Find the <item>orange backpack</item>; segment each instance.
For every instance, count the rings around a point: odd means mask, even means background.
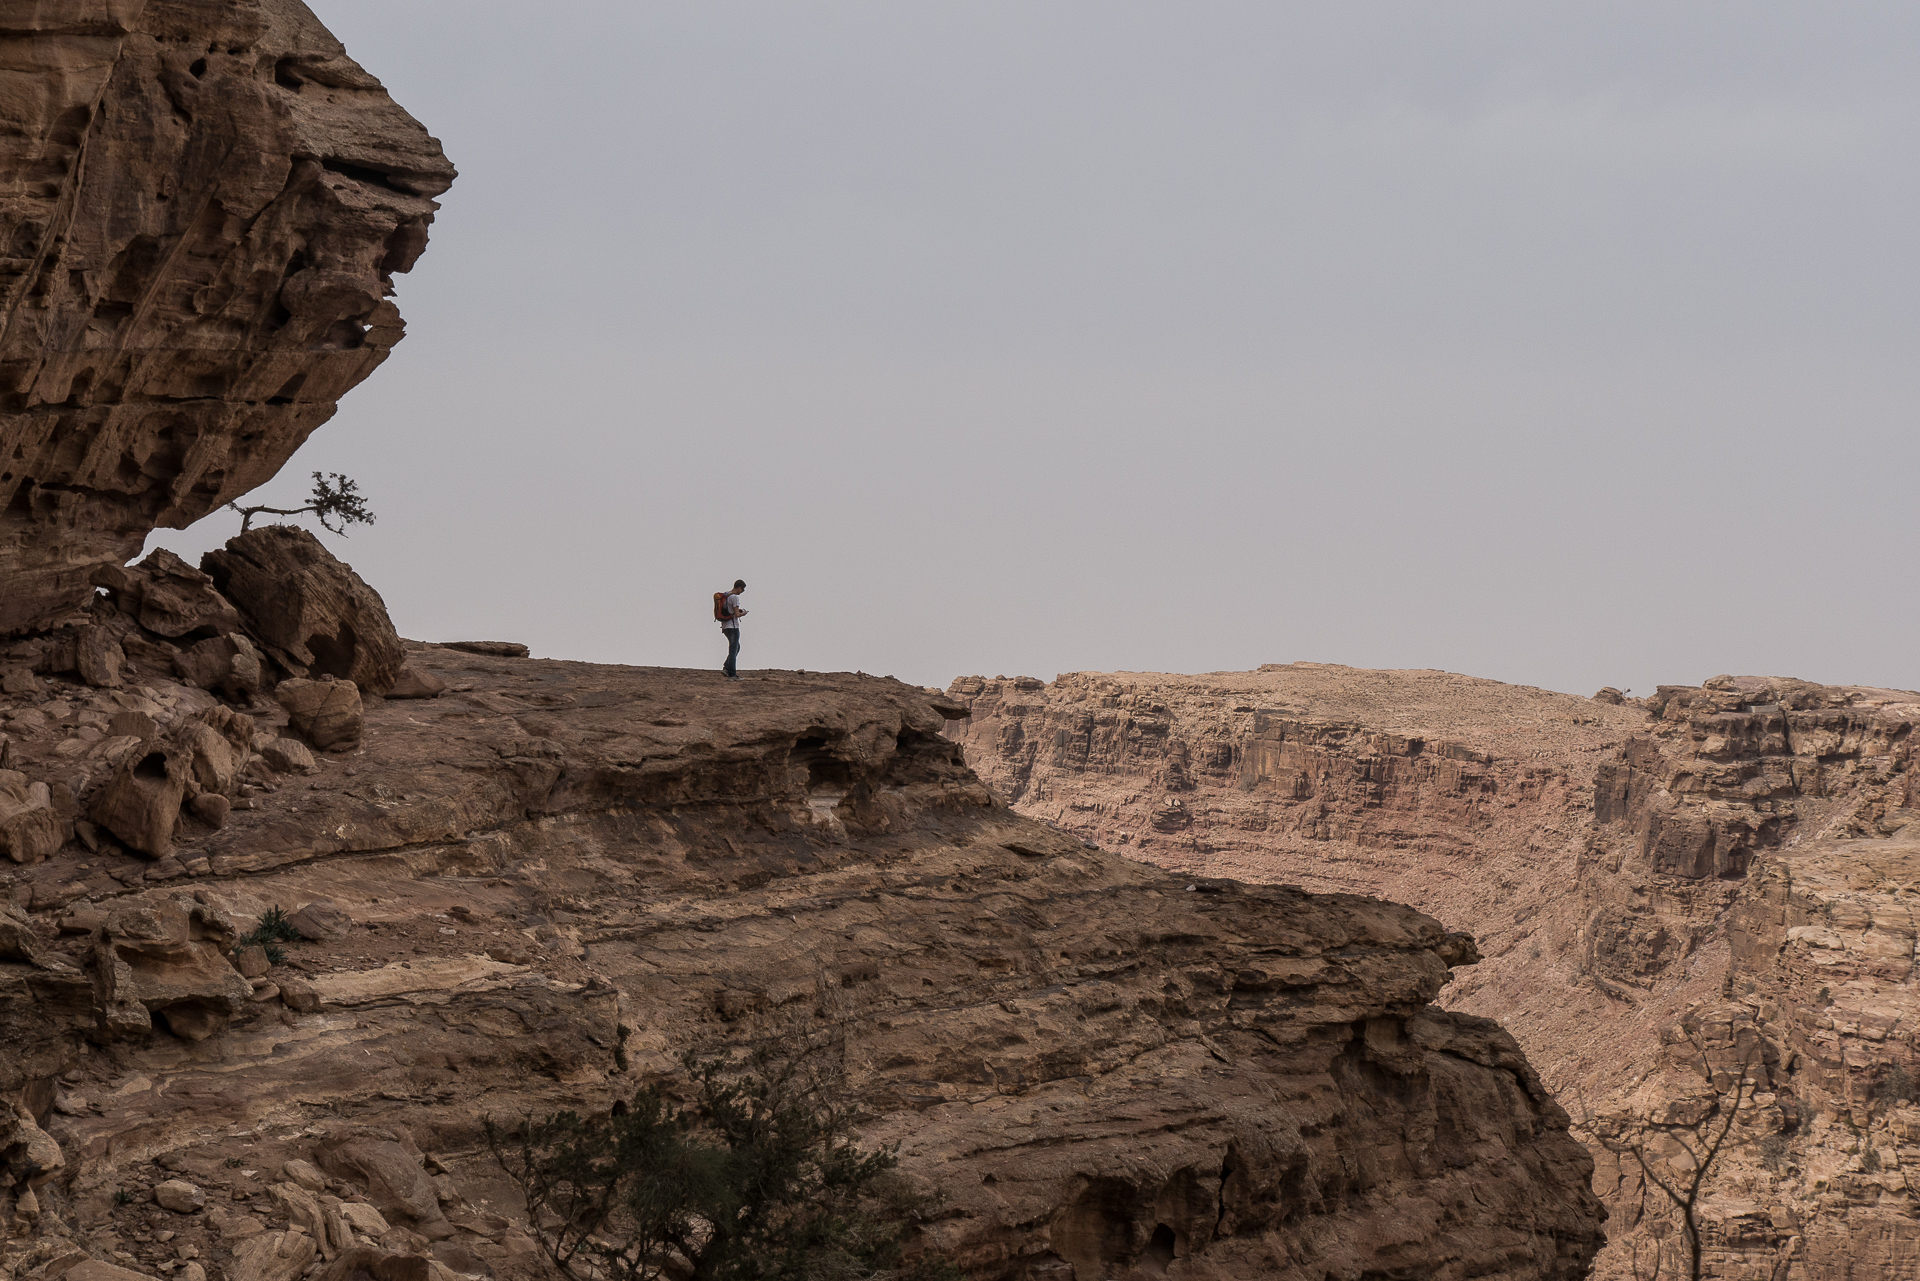
[[[726,591],[718,591],[713,594],[713,602],[714,618],[722,623],[733,621],[729,615],[727,608],[727,598],[730,593]]]

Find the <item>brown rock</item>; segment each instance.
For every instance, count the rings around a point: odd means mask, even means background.
[[[242,976],[249,979],[257,978],[267,974],[271,966],[263,945],[255,943],[236,949],[232,957],[235,967]]]
[[[182,1214],[195,1213],[206,1206],[206,1193],[198,1186],[185,1180],[169,1179],[154,1186],[154,1199],[162,1208]]]
[[[68,829],[53,807],[50,790],[44,782],[29,781],[26,776],[15,771],[0,769],[0,852],[16,863],[37,863],[53,855],[66,840]]]
[[[41,949],[39,939],[24,911],[9,901],[0,900],[0,961],[22,962],[31,965],[40,965]]]
[[[246,1238],[234,1249],[232,1262],[226,1270],[230,1281],[295,1281],[314,1263],[318,1248],[314,1238],[303,1231],[268,1232]]]
[[[84,683],[97,688],[117,688],[123,684],[122,673],[125,663],[125,654],[116,637],[103,626],[84,626],[76,633],[75,669]]]
[[[106,732],[109,737],[129,736],[149,741],[158,736],[158,726],[152,716],[142,712],[122,711],[115,714],[109,718]]]
[[[60,1275],[64,1281],[152,1281],[151,1277],[146,1274],[99,1260],[88,1259],[70,1267]]]
[[[175,655],[172,661],[175,670],[181,679],[202,689],[217,692],[232,700],[244,702],[265,688],[267,679],[262,657],[249,639],[243,635],[233,634],[204,640]]]
[[[279,773],[307,773],[318,768],[309,748],[296,740],[285,738],[277,738],[260,747],[260,756],[268,767]]]
[[[315,1149],[315,1161],[326,1172],[364,1187],[375,1207],[390,1219],[396,1215],[413,1223],[431,1238],[445,1221],[433,1183],[422,1167],[420,1154],[385,1132],[356,1130],[321,1142]]]
[[[117,837],[132,850],[156,858],[169,854],[180,811],[192,778],[192,753],[166,742],[126,755],[115,769],[88,814],[92,821]]]
[[[94,585],[107,589],[121,612],[135,619],[145,630],[170,639],[184,638],[191,633],[227,633],[239,629],[239,616],[232,604],[219,594],[208,575],[184,562],[174,553],[163,548],[152,552],[136,566],[101,565],[89,576]]]
[[[406,655],[380,596],[306,530],[291,526],[266,526],[230,539],[223,550],[206,553],[202,563],[224,594],[236,604],[247,621],[249,631],[279,663],[298,676],[332,677],[350,681],[370,693],[381,694],[391,685]]]
[[[186,895],[153,890],[127,900],[110,914],[95,965],[102,978],[102,1020],[108,1031],[134,1036],[158,1024],[185,1040],[200,1041],[223,1028],[249,1002],[251,986],[225,958],[237,932],[223,913]]]
[[[231,812],[231,803],[228,798],[217,793],[205,792],[193,797],[188,804],[189,811],[198,819],[217,829],[224,826]]]
[[[0,287],[11,320],[1,345],[0,456],[10,460],[0,487],[0,633],[47,625],[87,599],[92,568],[126,561],[156,525],[184,527],[268,479],[400,337],[399,314],[384,295],[424,248],[435,201],[455,176],[439,148],[296,0],[241,0],[213,6],[123,3],[85,6],[62,0],[29,7],[7,33],[9,74],[32,89],[0,100],[0,171],[20,177],[4,215],[9,241]]]
[[[521,643],[498,641],[456,641],[443,643],[441,647],[480,655],[510,658],[527,658],[530,653],[529,648]]]
[[[330,903],[317,900],[305,905],[288,917],[289,924],[305,939],[312,941],[325,941],[344,937],[351,929],[353,922],[349,915]]]
[[[14,665],[0,667],[0,692],[9,695],[30,695],[39,693],[41,686],[29,667]]]
[[[288,716],[290,729],[316,748],[328,751],[350,751],[359,745],[362,731],[362,704],[358,688],[349,680],[308,680],[296,678],[281,682],[273,694]]]
[[[422,671],[409,665],[401,668],[393,683],[386,692],[385,696],[392,699],[422,699],[438,697],[446,688],[443,682],[430,673]]]
[[[278,980],[282,1002],[289,1008],[298,1012],[311,1012],[318,1009],[320,1003],[318,995],[312,985],[304,980],[290,977]]]

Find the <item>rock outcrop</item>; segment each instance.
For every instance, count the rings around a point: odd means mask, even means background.
[[[54,624],[87,599],[94,570],[126,562],[155,526],[183,527],[269,479],[402,336],[391,277],[410,269],[424,248],[437,197],[455,177],[439,146],[341,47],[299,0],[241,0],[216,6],[181,0],[44,0],[0,13],[0,50],[13,91],[0,95],[0,576],[0,635]]]
[[[1650,1159],[1677,1174],[1686,1161],[1660,1126],[1714,1122],[1744,1072],[1746,1099],[1700,1204],[1707,1275],[1735,1280],[1907,1276],[1915,1267],[1905,1170],[1920,1168],[1902,1128],[1916,1064],[1907,989],[1913,944],[1905,891],[1917,794],[1911,758],[1920,694],[1733,676],[1636,700],[1610,688],[1587,700],[1435,672],[1380,672],[1297,664],[1196,677],[1126,674],[956,681],[949,693],[974,713],[949,727],[981,774],[1024,812],[1169,867],[1400,898],[1477,937],[1488,958],[1441,995],[1443,1005],[1501,1020],[1590,1127],[1613,1239],[1595,1275],[1624,1278],[1679,1241],[1665,1198],[1595,1134],[1651,1136]]]
[[[333,556],[311,532],[293,526],[268,526],[230,538],[223,549],[207,552],[201,564],[222,596],[231,601],[246,621],[248,632],[289,674],[351,681],[360,691],[382,695],[392,686],[404,661],[404,651],[382,598],[349,567]]]
[[[975,1277],[1307,1277],[1389,1275],[1578,1278],[1601,1239],[1589,1159],[1506,1032],[1433,1003],[1474,949],[1417,911],[1368,899],[1167,873],[1099,850],[996,804],[940,732],[953,705],[889,680],[772,674],[731,685],[717,675],[538,661],[415,646],[408,665],[446,687],[438,700],[368,704],[361,748],[289,775],[249,756],[224,827],[182,827],[158,864],[71,841],[48,861],[15,868],[9,894],[30,911],[32,957],[0,962],[0,1034],[60,1047],[0,1083],[43,1100],[37,1122],[65,1156],[64,1173],[34,1187],[36,1213],[94,1256],[144,1268],[202,1260],[236,1278],[412,1258],[464,1273],[537,1276],[531,1242],[479,1133],[480,1116],[601,1107],[675,1071],[683,1050],[726,1051],[800,1017],[844,1027],[865,1142],[899,1142],[903,1175],[930,1199],[918,1232]],[[21,769],[53,774],[92,707],[144,699],[159,742],[177,741],[211,696],[146,674],[133,689],[91,693],[61,677],[13,704]],[[244,934],[278,906],[298,935],[266,969]],[[161,1210],[152,1189],[175,1177],[205,1192],[205,1211]],[[278,741],[277,713],[256,710],[253,743]]]

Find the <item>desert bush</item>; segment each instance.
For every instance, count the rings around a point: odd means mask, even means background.
[[[495,1157],[524,1194],[530,1222],[546,1255],[573,1281],[647,1281],[689,1277],[705,1281],[883,1281],[889,1278],[958,1279],[958,1273],[933,1257],[902,1265],[903,1248],[917,1204],[896,1175],[894,1150],[864,1151],[854,1142],[836,1057],[823,1039],[803,1037],[769,1043],[737,1065],[687,1056],[678,1088],[691,1098],[683,1105],[663,1084],[647,1087],[606,1116],[588,1119],[569,1111],[501,1126],[488,1117],[484,1127]]]

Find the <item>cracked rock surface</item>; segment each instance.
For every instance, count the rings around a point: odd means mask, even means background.
[[[299,0],[39,0],[0,11],[0,308],[0,635],[51,624],[86,599],[92,570],[126,561],[155,526],[181,528],[268,480],[402,336],[391,285],[424,251],[429,223],[455,173],[436,142],[346,52]]]

